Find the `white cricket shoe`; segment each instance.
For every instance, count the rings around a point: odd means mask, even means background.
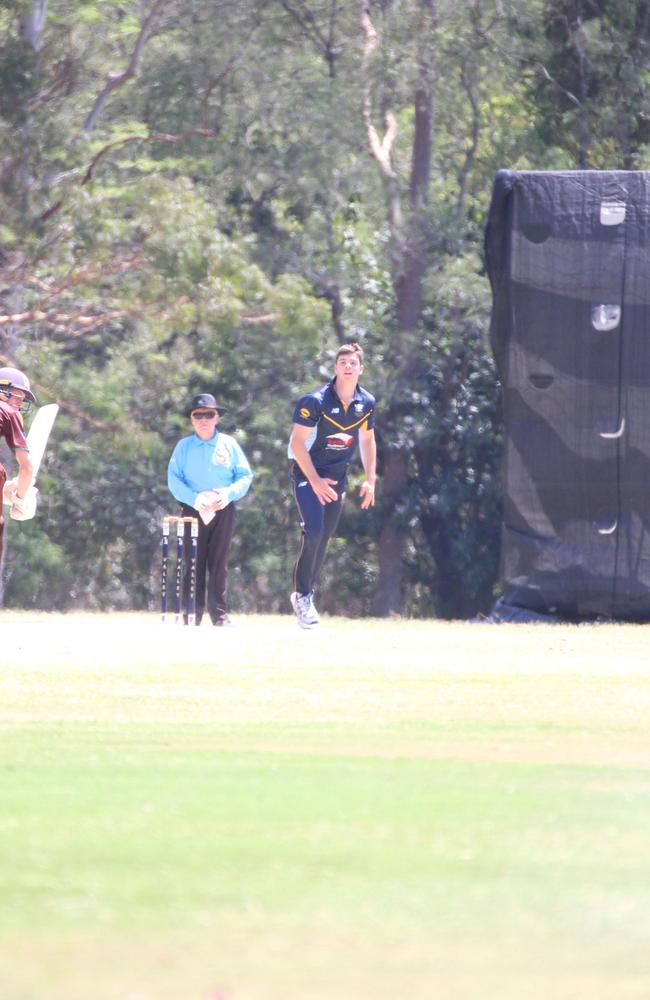
[[[313,602],[313,594],[302,595],[294,591],[290,596],[292,606],[297,618],[298,625],[304,629],[310,629],[319,624],[319,616]]]

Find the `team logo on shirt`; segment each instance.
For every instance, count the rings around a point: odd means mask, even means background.
[[[363,403],[356,403],[354,408],[357,413],[362,412],[363,408]]]
[[[300,415],[304,418],[308,418],[310,417],[310,413],[308,409],[304,407],[300,409]]]
[[[354,437],[346,433],[341,432],[327,436],[326,440],[328,449],[335,450],[346,450],[352,446],[354,442]]]

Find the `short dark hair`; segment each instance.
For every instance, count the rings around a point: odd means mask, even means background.
[[[338,349],[335,356],[335,365],[341,355],[356,354],[359,356],[360,363],[363,364],[364,358],[364,353],[362,348],[358,343],[354,342],[354,343],[343,344]]]

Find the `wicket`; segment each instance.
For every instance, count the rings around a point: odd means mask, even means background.
[[[167,619],[170,536],[171,528],[175,524],[176,534],[176,558],[174,578],[174,623],[179,624],[183,619],[183,586],[186,570],[189,575],[186,588],[187,596],[186,606],[184,610],[188,625],[194,625],[196,618],[196,589],[198,526],[198,518],[166,516],[162,520],[161,569],[161,622],[165,623]],[[190,524],[190,546],[189,565],[185,567],[185,526]]]

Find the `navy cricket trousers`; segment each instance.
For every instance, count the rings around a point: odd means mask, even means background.
[[[338,500],[322,505],[304,475],[294,476],[292,478],[292,490],[300,513],[302,530],[300,551],[294,570],[294,591],[304,595],[312,593],[317,582],[324,559],[328,542],[336,530],[340,517],[345,494],[343,484],[339,484],[335,487],[339,495]]]

